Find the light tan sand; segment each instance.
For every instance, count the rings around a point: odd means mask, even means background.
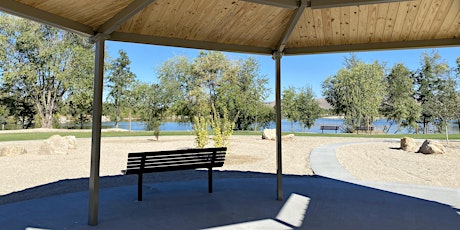
[[[428,155],[412,152],[407,152],[399,149],[400,145],[399,141],[386,142],[376,142],[370,143],[349,145],[342,147],[337,150],[337,157],[340,163],[353,175],[359,179],[373,181],[379,181],[437,186],[457,188],[460,188],[460,173],[459,169],[460,163],[460,142],[450,142],[449,144],[442,142],[446,148],[446,154],[434,154]],[[418,142],[419,147],[423,142]]]
[[[43,140],[35,141],[0,142],[0,149],[4,146],[23,146],[27,149],[28,153],[24,155],[0,157],[0,204],[56,194],[87,190],[90,170],[91,138],[77,139],[77,149],[71,150],[68,155],[40,155],[38,151]],[[393,176],[398,178],[397,182],[414,183],[419,183],[412,174],[420,172],[427,174],[436,174],[436,179],[443,180],[433,185],[452,187],[459,187],[459,174],[455,175],[453,171],[458,168],[460,157],[459,148],[449,149],[449,154],[442,156],[428,156],[406,153],[390,149],[391,146],[399,147],[393,143],[372,143],[361,145],[354,145],[343,148],[348,154],[339,154],[340,160],[354,175],[356,171],[361,171],[365,174],[370,174],[371,180],[385,181],[387,177]],[[101,148],[101,161],[100,165],[101,187],[132,185],[137,183],[137,176],[122,176],[121,171],[126,168],[127,154],[130,152],[168,150],[194,147],[194,136],[162,136],[158,142],[151,137],[131,137],[103,138]],[[215,169],[226,172],[216,175],[216,177],[256,177],[276,174],[276,141],[263,140],[258,136],[232,136],[230,142],[228,153],[224,167]],[[362,142],[375,141],[375,139],[331,137],[296,137],[292,140],[283,140],[283,173],[294,175],[313,175],[309,162],[310,153],[312,149],[325,144],[343,142]],[[207,178],[205,173],[198,171],[178,171],[163,173],[152,173],[145,176],[143,181],[150,182],[201,179]],[[389,168],[388,165],[398,164],[392,168],[403,168],[407,173],[386,174],[371,167],[367,170],[362,170],[368,163],[359,157],[365,149],[373,150],[376,154],[364,154],[364,159],[368,156],[370,162],[381,162],[383,168]],[[404,161],[387,157],[379,157],[379,153],[391,156],[396,154],[413,156]],[[420,162],[417,157],[438,160],[434,161],[429,160]],[[433,173],[427,173],[428,170],[437,170]]]

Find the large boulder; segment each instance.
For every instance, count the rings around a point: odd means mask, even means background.
[[[400,148],[405,151],[415,152],[417,150],[415,142],[413,138],[406,137],[402,137],[400,141]]]
[[[282,140],[294,140],[295,139],[295,135],[293,134],[287,134],[289,135],[282,136]]]
[[[26,154],[27,152],[28,151],[24,148],[26,147],[16,146],[7,146],[0,149],[0,156],[12,156]]]
[[[68,154],[70,149],[75,149],[76,147],[76,140],[75,136],[68,136],[62,137],[59,135],[53,135],[48,139],[44,141],[44,143],[40,146],[39,153],[45,155],[66,155]]]
[[[263,130],[262,139],[272,140],[275,140],[276,138],[276,129],[265,129]]]
[[[431,140],[425,140],[422,145],[417,152],[419,153],[428,154],[444,154],[445,152],[446,151],[444,146],[438,142]]]

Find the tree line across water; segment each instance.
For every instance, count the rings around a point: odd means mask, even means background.
[[[153,130],[158,134],[161,123],[166,120],[171,120],[192,122],[196,128],[214,122],[223,130],[228,128],[242,130],[258,129],[266,126],[276,118],[274,108],[264,103],[270,92],[267,77],[260,74],[258,60],[252,57],[232,61],[221,52],[201,51],[197,57],[175,56],[162,63],[153,74],[157,83],[140,82],[130,68],[130,61],[126,51],[120,50],[117,58],[107,58],[104,81],[106,96],[103,111],[116,124],[123,119],[134,117],[145,122],[147,130]],[[420,68],[411,71],[400,62],[389,69],[381,62],[365,63],[357,59],[353,54],[345,58],[344,65],[334,76],[329,76],[322,84],[322,94],[334,109],[328,111],[321,109],[311,88],[307,87],[302,88],[288,87],[282,91],[282,114],[285,119],[301,123],[306,128],[311,127],[316,119],[326,114],[344,115],[346,128],[350,133],[358,126],[370,126],[376,118],[383,116],[393,121],[399,127],[412,127],[415,132],[427,132],[427,124],[436,124],[442,131],[449,120],[460,120],[458,82],[460,71],[460,57],[456,67],[449,67],[434,50],[421,56]],[[82,126],[91,119],[93,90],[94,47],[87,39],[71,33],[23,19],[0,14],[0,123],[20,124],[20,128],[41,127],[49,128],[58,126],[59,117],[70,118]]]

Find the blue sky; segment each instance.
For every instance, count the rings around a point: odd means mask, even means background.
[[[333,54],[322,54],[291,56],[286,56],[282,58],[281,69],[282,80],[281,85],[282,89],[286,88],[290,86],[299,87],[311,86],[317,97],[322,97],[321,92],[321,84],[327,77],[335,74],[343,65],[344,57],[349,55],[349,53],[335,53]],[[143,82],[151,83],[156,81],[155,71],[164,61],[177,55],[184,55],[192,59],[198,55],[199,50],[195,49],[176,48],[170,47],[139,44],[107,41],[107,52],[113,58],[118,57],[118,50],[122,50],[126,51],[131,61],[131,71],[135,73],[138,79]],[[434,49],[411,49],[407,50],[377,51],[361,52],[355,53],[358,58],[366,63],[370,63],[376,60],[386,63],[386,67],[390,68],[396,63],[404,63],[409,69],[414,70],[418,69],[420,65],[420,58],[423,52],[430,52]],[[256,58],[259,62],[260,66],[260,73],[269,79],[268,87],[271,89],[271,93],[267,101],[274,101],[275,75],[275,63],[270,56],[264,55],[253,55],[234,53],[224,53],[228,58],[234,60],[251,56]],[[452,67],[456,66],[456,58],[460,56],[460,47],[453,47],[449,48],[436,48],[442,59]]]

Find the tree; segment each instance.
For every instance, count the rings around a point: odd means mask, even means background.
[[[256,59],[249,57],[249,58],[231,63],[231,64],[224,75],[218,90],[217,104],[216,105],[218,111],[222,114],[225,108],[228,111],[230,119],[235,119],[235,128],[239,130],[247,130],[251,128],[257,129],[257,123],[263,122],[261,115],[262,116],[266,108],[263,102],[268,96],[268,90],[266,86],[269,80],[264,76],[259,74],[259,64]]]
[[[109,91],[107,100],[111,102],[114,106],[114,110],[113,119],[115,123],[115,127],[118,128],[118,124],[121,119],[121,113],[124,105],[126,107],[127,96],[127,92],[132,86],[135,79],[135,75],[131,71],[129,66],[131,62],[125,51],[119,49],[119,57],[112,61],[108,69],[107,82],[107,87]]]
[[[294,123],[298,121],[300,116],[296,107],[296,100],[295,102],[296,96],[296,88],[294,87],[290,87],[282,91],[282,98],[281,102],[282,108],[282,116],[290,121],[291,121],[291,131],[294,131]]]
[[[68,96],[65,100],[69,109],[70,114],[76,121],[76,123],[80,124],[80,129],[84,129],[83,128],[84,123],[88,122],[92,113],[93,105],[93,82],[94,70],[93,68],[94,52],[91,51],[91,47],[83,47],[83,40],[78,42],[82,42],[82,45],[74,47],[75,51],[83,53],[75,58],[81,58],[78,61],[79,65],[74,68],[78,68],[78,79],[73,83]]]
[[[447,142],[449,141],[448,136],[448,122],[459,116],[460,103],[460,99],[456,90],[456,83],[453,78],[448,77],[447,79],[443,79],[440,81],[444,82],[440,84],[438,93],[435,91],[436,97],[434,97],[433,107],[434,115],[437,119],[438,129],[439,130],[445,129],[446,138]]]
[[[136,83],[133,89],[132,95],[136,104],[132,107],[135,107],[146,125],[146,130],[153,131],[155,136],[158,141],[159,138],[160,130],[159,128],[163,120],[167,114],[168,108],[168,101],[169,99],[165,93],[163,88],[158,84]]]
[[[162,63],[162,65],[157,69],[156,73],[160,84],[168,98],[170,98],[172,103],[170,109],[184,121],[194,122],[192,120],[196,113],[196,103],[200,97],[196,95],[194,80],[191,74],[191,64],[186,56],[175,56]]]
[[[457,80],[457,87],[460,86],[459,82],[458,84],[460,77],[460,58],[459,56],[456,60],[457,66],[456,70]],[[455,118],[457,121],[458,127],[460,131],[460,111],[457,111],[457,117]],[[460,98],[460,90],[459,92],[457,88],[457,98]]]
[[[248,129],[254,126],[265,112],[262,101],[268,96],[266,85],[268,81],[265,77],[259,74],[259,64],[255,59],[251,58],[235,61],[230,61],[220,52],[203,52],[191,62],[187,58],[182,56],[176,57],[167,61],[158,69],[157,73],[159,80],[161,86],[165,88],[167,94],[174,99],[171,108],[176,115],[187,118],[192,124],[195,116],[207,116],[212,117],[213,113],[210,107],[215,106],[216,110],[219,114],[224,114],[226,108],[230,121],[236,118],[235,129]]]
[[[418,121],[423,127],[423,133],[428,133],[428,124],[435,121],[438,108],[436,104],[439,102],[437,97],[442,95],[438,95],[444,88],[443,84],[445,84],[449,74],[449,68],[447,64],[441,61],[440,55],[435,50],[430,54],[424,53],[421,59],[421,66],[417,73],[413,75],[415,86],[415,93],[414,97],[420,104],[422,108],[421,116]]]
[[[321,109],[318,102],[315,98],[315,96],[311,87],[307,87],[303,88],[300,88],[298,93],[295,99],[295,105],[296,109],[300,115],[299,117],[299,121],[304,127],[309,129],[313,126],[315,121],[320,117],[321,113]]]
[[[22,104],[16,109],[24,109],[14,116],[24,118],[23,123],[25,128],[30,127],[33,121],[29,114],[36,112],[41,127],[51,128],[56,110],[60,107],[76,81],[80,80],[87,71],[81,71],[82,62],[92,51],[92,46],[83,38],[74,34],[34,22],[2,14],[0,18],[0,33],[2,37],[1,64],[3,89],[10,93],[10,99],[15,100],[15,104]],[[29,108],[32,103],[34,108]]]
[[[357,61],[352,58],[353,62],[348,62],[348,68],[343,68],[339,70],[335,76],[328,77],[322,84],[322,92],[326,99],[333,107],[337,114],[344,114],[345,122],[349,131],[353,131],[358,126],[363,126],[370,127],[371,123],[379,114],[379,108],[385,93],[386,88],[384,84],[384,69],[383,65],[376,62],[370,64],[366,64],[360,61]]]
[[[407,69],[403,64],[399,63],[392,67],[391,73],[386,76],[387,91],[388,93],[383,102],[382,107],[382,113],[392,125],[394,121],[398,126],[398,132],[401,127],[411,127],[416,129],[417,125],[416,120],[420,117],[421,107],[419,103],[417,103],[413,96],[415,94],[412,76],[412,72]],[[389,130],[389,126],[387,130]]]
[[[310,129],[314,124],[315,120],[319,118],[321,114],[321,109],[318,102],[316,100],[313,92],[311,87],[299,88],[290,87],[283,91],[282,98],[282,108],[283,116],[291,121],[291,129],[293,130],[292,122],[299,122],[302,127]]]

